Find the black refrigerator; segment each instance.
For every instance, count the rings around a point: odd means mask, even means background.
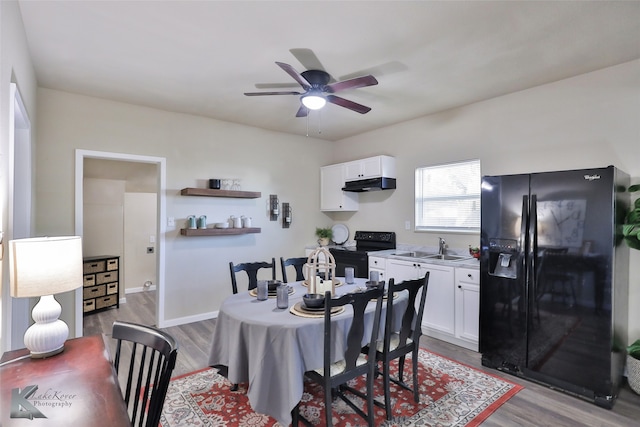
[[[629,250],[619,237],[619,229],[629,202],[628,192],[629,176],[612,166],[604,168],[498,176],[484,176],[482,180],[481,209],[480,349],[483,365],[513,374],[586,399],[606,408],[613,407],[622,378],[627,341],[628,309]]]

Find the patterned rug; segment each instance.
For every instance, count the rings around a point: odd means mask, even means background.
[[[519,391],[521,386],[422,349],[419,354],[419,377],[421,402],[416,404],[411,393],[391,383],[392,406],[394,418],[392,422],[386,422],[384,410],[376,406],[376,426],[477,426],[499,407]],[[212,367],[172,379],[165,402],[161,422],[162,427],[196,426],[201,427],[225,426],[280,427],[279,423],[269,416],[256,413],[251,409],[246,394],[246,384],[240,384],[237,392],[230,392],[231,383]],[[300,409],[301,414],[315,425],[325,425],[322,387],[306,381]],[[339,398],[331,406],[334,426],[358,426],[366,423],[357,415]],[[411,363],[409,359],[405,364],[405,381],[411,382]],[[375,393],[382,400],[382,379],[377,379]],[[365,391],[365,381],[360,379],[349,384]],[[397,372],[397,363],[391,363],[392,376]]]

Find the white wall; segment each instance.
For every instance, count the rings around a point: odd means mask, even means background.
[[[178,322],[192,320],[214,315],[222,300],[231,293],[228,263],[304,255],[304,246],[315,241],[315,226],[327,224],[327,218],[319,210],[319,167],[331,162],[331,144],[314,138],[276,133],[206,118],[168,112],[40,88],[38,92],[38,119],[37,196],[36,227],[38,233],[49,234],[73,231],[74,216],[74,149],[82,149],[162,157],[167,159],[167,217],[175,217],[177,228],[168,230],[165,236],[166,275],[165,280],[166,320]],[[247,215],[253,218],[254,226],[263,228],[260,234],[218,237],[184,237],[178,233],[187,215],[206,215],[210,223],[222,221],[232,215]],[[206,187],[208,178],[241,178],[242,189],[262,192],[260,199],[234,199],[180,196],[180,189],[187,187]],[[265,209],[269,194],[277,194],[281,202],[290,202],[296,215],[290,229],[283,229],[280,222],[270,222]]]
[[[150,281],[154,286],[157,282],[156,275],[156,257],[157,203],[157,195],[153,193],[125,193],[124,198],[124,251],[122,281],[124,285],[120,297],[124,297],[124,291],[140,291],[146,281]],[[154,253],[147,253],[147,247],[153,247]],[[149,242],[152,235],[154,242]]]
[[[331,214],[333,219],[346,222],[352,230],[356,225],[361,229],[380,229],[396,231],[399,242],[436,247],[439,234],[404,231],[404,221],[414,219],[414,172],[416,167],[479,158],[484,175],[535,172],[615,165],[630,175],[634,184],[640,182],[640,61],[636,60],[617,66],[417,119],[343,140],[334,145],[334,161],[345,161],[377,154],[387,154],[397,157],[397,190],[360,194],[360,210],[354,214]],[[640,251],[632,251],[630,265],[630,340],[640,338],[640,261]],[[470,244],[478,245],[479,235],[443,235],[452,247],[465,248]]]
[[[0,204],[0,230],[5,233],[3,246],[7,247],[5,242],[12,237],[8,222],[10,188],[8,171],[10,170],[9,156],[11,140],[9,135],[10,123],[10,110],[13,100],[10,96],[10,83],[16,83],[20,92],[30,120],[33,127],[36,117],[36,91],[37,85],[34,70],[28,52],[26,38],[18,5],[16,1],[0,1]],[[10,306],[8,269],[4,267],[8,261],[8,256],[4,256],[0,265],[0,353],[10,348],[9,335],[10,325],[9,320],[11,315]],[[36,130],[32,129],[31,138],[35,140]],[[21,342],[21,337],[16,339]]]
[[[125,180],[94,179],[86,178],[83,183],[83,256],[98,256],[107,255],[119,256],[122,260],[124,253],[124,209],[125,185]]]

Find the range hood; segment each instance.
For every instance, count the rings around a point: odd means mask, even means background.
[[[343,191],[356,192],[361,192],[394,189],[396,188],[396,179],[394,178],[378,177],[352,181],[347,181],[342,189]]]

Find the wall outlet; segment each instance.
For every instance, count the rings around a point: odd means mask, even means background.
[[[406,220],[405,223],[405,230],[410,230],[411,228],[411,222],[408,220]]]

